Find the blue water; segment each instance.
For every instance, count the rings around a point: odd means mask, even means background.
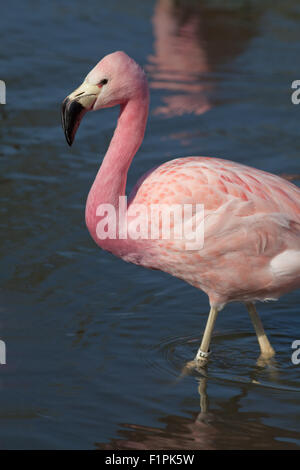
[[[208,313],[208,299],[204,294],[178,280],[157,271],[149,271],[126,263],[99,249],[90,238],[83,221],[86,196],[113,132],[118,113],[117,108],[85,116],[72,149],[67,147],[60,124],[60,104],[104,55],[122,48],[146,69],[151,89],[151,110],[144,142],[129,171],[128,188],[148,169],[169,159],[187,155],[207,155],[231,159],[288,177],[299,186],[300,162],[299,107],[291,103],[291,82],[300,78],[298,63],[300,48],[300,7],[296,0],[273,6],[271,2],[206,2],[122,1],[98,2],[94,0],[45,2],[12,0],[1,5],[0,30],[0,78],[7,83],[6,105],[0,105],[0,198],[1,202],[0,287],[0,337],[7,345],[7,365],[0,365],[0,447],[4,449],[78,449],[95,448],[202,449],[241,448],[300,449],[300,366],[292,363],[292,342],[300,338],[299,291],[289,294],[276,303],[263,304],[258,307],[269,337],[278,354],[269,364],[256,363],[260,351],[244,305],[230,305],[219,315],[212,342],[213,355],[206,370],[181,375],[185,363],[192,359],[199,345]]]

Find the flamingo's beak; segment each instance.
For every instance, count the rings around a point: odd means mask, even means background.
[[[68,96],[65,99],[62,104],[61,113],[62,121],[62,125],[65,135],[68,144],[71,146],[74,140],[76,132],[80,124],[82,117],[90,110],[91,110],[95,102],[100,91],[99,87],[96,85],[92,85],[84,81],[81,86]]]

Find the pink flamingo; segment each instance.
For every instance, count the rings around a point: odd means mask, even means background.
[[[120,210],[120,197],[125,195],[127,173],[132,160],[143,140],[148,115],[149,93],[145,74],[135,61],[122,52],[116,52],[103,58],[87,76],[82,84],[64,100],[62,107],[62,120],[67,142],[71,145],[82,117],[87,111],[120,105],[120,113],[117,126],[104,159],[89,193],[86,206],[86,224],[91,235],[99,246],[129,262],[167,272],[204,291],[209,297],[210,311],[202,341],[195,360],[205,364],[207,360],[212,333],[218,312],[229,302],[238,301],[245,303],[249,312],[257,335],[262,357],[269,358],[275,353],[267,337],[254,305],[256,301],[276,300],[283,294],[300,287],[300,191],[298,187],[280,177],[237,163],[216,158],[198,157],[177,158],[152,170],[141,178],[130,196],[126,214],[129,224],[136,222],[134,215],[129,215],[131,204],[138,203],[150,208],[151,204],[204,204],[205,241],[201,250],[186,250],[185,239],[134,239],[128,227],[127,237],[122,236],[99,238],[97,234],[99,219],[98,208],[105,204]],[[125,219],[114,220],[118,227],[118,235]],[[159,223],[150,217],[149,227]],[[111,221],[112,215],[108,214],[107,222]]]

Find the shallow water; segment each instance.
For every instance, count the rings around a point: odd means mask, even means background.
[[[130,169],[128,187],[146,170],[171,158],[187,155],[207,155],[228,158],[279,174],[285,174],[299,185],[300,142],[299,129],[300,106],[291,104],[291,83],[299,77],[300,8],[296,0],[275,7],[269,2],[197,2],[150,1],[85,1],[59,1],[45,2],[12,0],[1,6],[0,31],[0,78],[7,84],[7,104],[0,106],[1,221],[0,272],[0,337],[7,346],[7,365],[0,365],[0,448],[108,448],[189,449],[251,448],[300,449],[300,367],[291,363],[292,342],[300,338],[299,291],[287,295],[278,302],[259,305],[266,330],[278,354],[269,364],[257,363],[258,347],[248,314],[242,305],[230,305],[219,315],[212,343],[213,354],[206,370],[182,374],[185,363],[193,358],[200,342],[208,312],[208,300],[204,294],[168,275],[127,264],[96,247],[84,225],[85,199],[113,131],[118,113],[116,109],[87,115],[82,123],[72,150],[67,147],[60,124],[60,103],[81,81],[93,65],[108,52],[123,49],[145,67],[151,87],[151,113],[144,142]]]

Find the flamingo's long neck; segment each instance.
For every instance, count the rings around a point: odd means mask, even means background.
[[[104,248],[112,250],[112,245],[122,243],[122,240],[99,240],[96,233],[97,222],[101,219],[95,214],[100,204],[111,204],[115,209],[118,214],[119,202],[119,196],[124,196],[125,194],[128,169],[134,156],[141,144],[144,136],[148,113],[149,99],[148,88],[145,89],[138,98],[132,99],[121,105],[118,123],[109,147],[89,193],[86,206],[86,223],[90,233],[96,243]]]

